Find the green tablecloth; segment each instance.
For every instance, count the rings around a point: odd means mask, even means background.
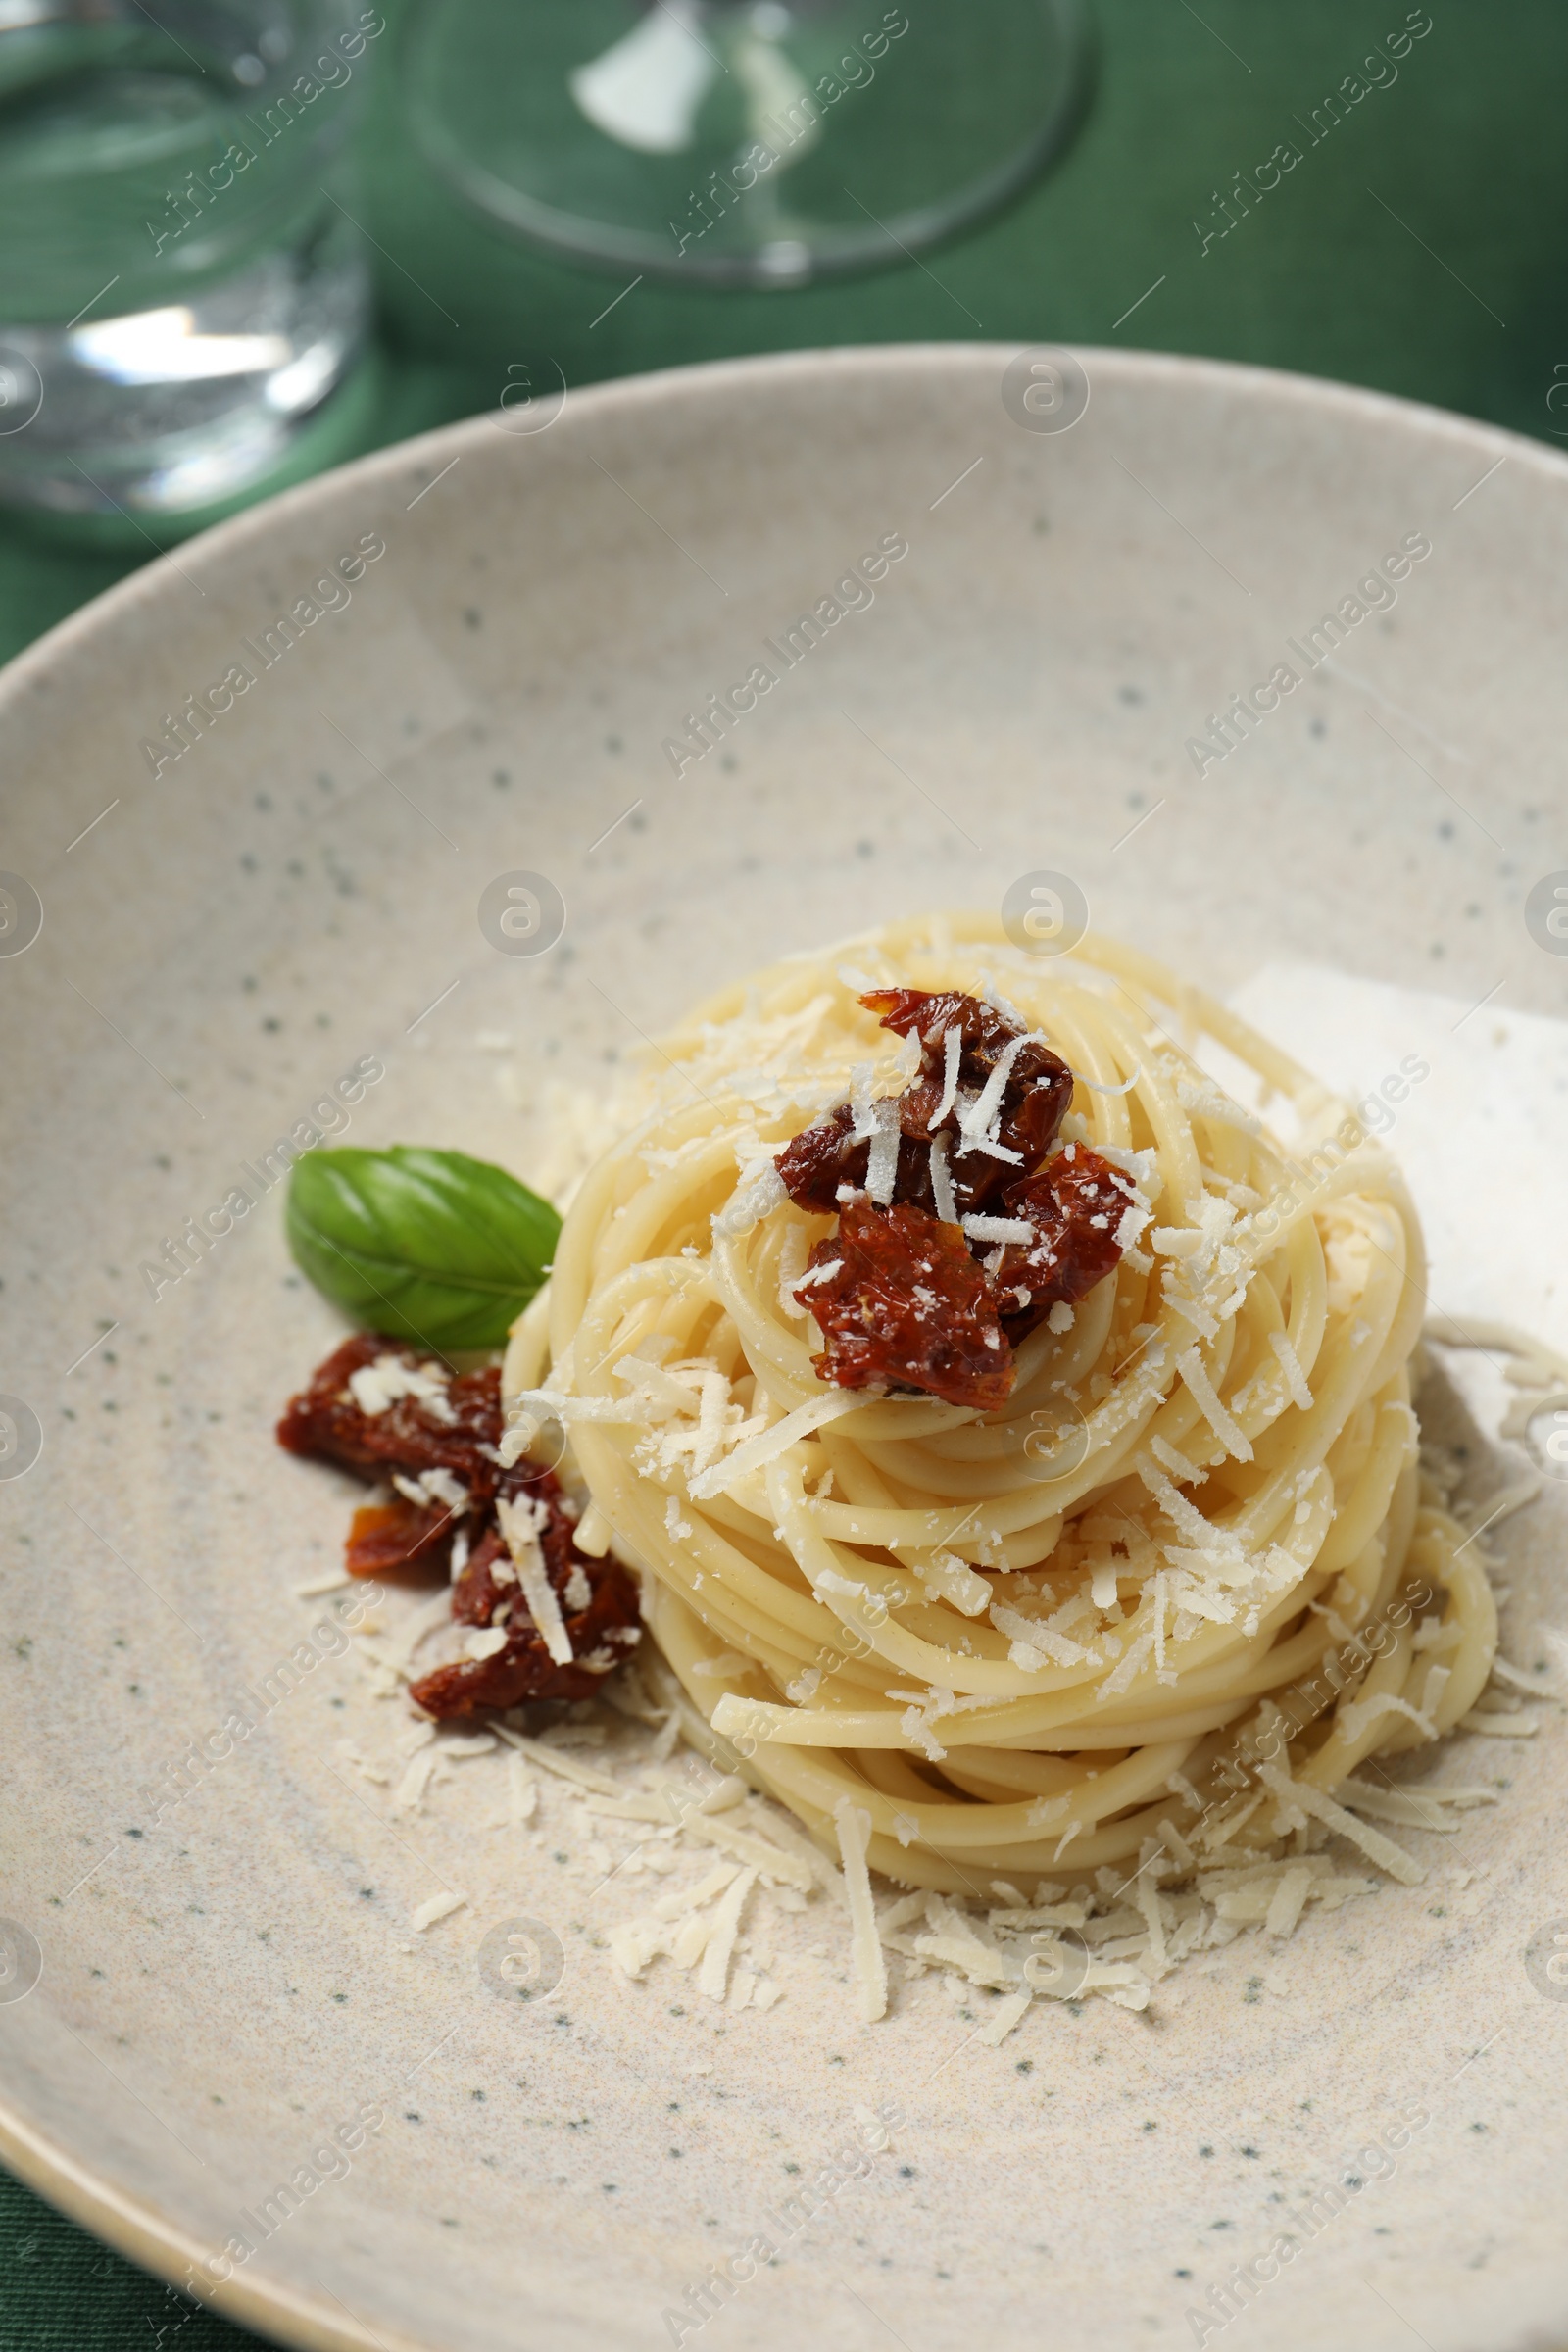
[[[1552,383],[1568,380],[1568,145],[1561,133],[1568,16],[1558,0],[1452,0],[1408,12],[1403,0],[1102,0],[1099,87],[1086,127],[1060,169],[1003,218],[926,260],[846,284],[785,294],[720,295],[640,286],[601,318],[616,283],[518,250],[469,219],[411,158],[384,75],[363,140],[362,215],[377,242],[383,342],[391,365],[372,438],[384,442],[494,404],[512,364],[555,359],[573,384],[659,367],[766,349],[911,339],[1117,342],[1233,358],[1364,383],[1542,435],[1568,434],[1568,399],[1547,410]],[[251,2340],[172,2298],[0,2177],[0,2352],[128,2352],[179,2319],[180,2352]],[[53,550],[0,525],[0,658],[8,656],[128,569],[130,561]],[[1387,86],[1368,88],[1334,130],[1313,140],[1313,110],[1407,21],[1431,24]],[[1302,161],[1226,236],[1220,198],[1289,139]]]

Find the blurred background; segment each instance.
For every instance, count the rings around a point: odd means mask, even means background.
[[[148,166],[132,258],[92,247],[79,154],[17,136],[28,92],[5,75],[5,43],[72,11],[72,0],[3,0],[0,24],[0,657],[7,657],[184,530],[270,487],[447,420],[618,374],[772,349],[908,339],[1128,344],[1223,357],[1364,383],[1547,437],[1568,437],[1568,155],[1558,129],[1568,19],[1550,0],[1451,0],[1440,11],[1334,0],[1295,10],[1243,0],[1083,0],[1083,9],[1018,0],[908,0],[907,8],[795,0],[796,31],[855,58],[806,131],[777,2],[709,11],[688,0],[323,0],[309,52],[334,60],[274,149],[201,210],[174,136]],[[82,304],[95,368],[143,374],[148,321],[168,321],[170,271],[222,274],[199,332],[270,351],[267,449],[247,447],[255,477],[240,494],[163,518],[94,457],[77,480],[101,375],[74,411],[57,378],[35,423],[21,429],[36,365],[59,356],[32,338],[40,313],[64,324]],[[162,25],[183,57],[206,56],[213,16],[250,16],[256,48],[227,61],[250,123],[279,122],[269,38],[285,46],[289,0],[126,0],[125,18]],[[735,204],[746,122],[723,121],[705,79],[786,130],[785,207],[820,222],[765,241],[764,187]],[[79,490],[87,512],[39,514],[22,452]],[[251,221],[267,167],[298,218]],[[564,92],[571,59],[599,61],[588,91]],[[280,277],[268,238],[307,257]],[[711,27],[744,19],[746,56]],[[674,267],[762,279],[669,278]],[[122,108],[133,59],[102,104]],[[227,455],[255,427],[230,416]]]
[[[1446,0],[1430,10],[1395,0],[0,0],[0,660],[203,523],[366,450],[498,406],[515,430],[547,417],[564,386],[740,354],[877,341],[1122,344],[1242,361],[1359,383],[1568,443],[1568,149],[1559,132],[1568,24],[1560,0]],[[0,2352],[117,2352],[174,2339],[188,2352],[252,2340],[133,2270],[0,2175]]]

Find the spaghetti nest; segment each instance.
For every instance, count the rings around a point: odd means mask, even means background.
[[[1091,937],[1061,962],[1011,950],[993,919],[954,915],[899,923],[824,956],[795,957],[712,998],[669,1040],[642,1120],[590,1171],[567,1213],[550,1287],[515,1328],[504,1376],[514,1449],[558,1416],[594,1501],[581,1535],[641,1569],[652,1633],[712,1742],[815,1835],[909,1886],[968,1893],[1159,1862],[1155,1878],[1282,1860],[1344,1829],[1384,1865],[1418,1877],[1396,1846],[1333,1798],[1362,1761],[1435,1740],[1473,1706],[1492,1669],[1496,1616],[1483,1568],[1452,1518],[1421,1497],[1410,1376],[1425,1284],[1420,1229],[1397,1168],[1341,1102],[1225,1007],[1133,951]],[[823,1384],[818,1330],[796,1293],[811,1247],[835,1227],[785,1197],[772,1163],[793,1135],[853,1093],[896,1094],[908,1064],[858,995],[883,988],[968,992],[1049,1040],[1075,1077],[1063,1142],[1088,1144],[1136,1188],[1115,1271],[1019,1344],[1012,1394],[997,1411]],[[1293,1115],[1289,1147],[1263,1121],[1281,1101]]]

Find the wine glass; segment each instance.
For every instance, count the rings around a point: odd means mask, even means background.
[[[403,88],[414,133],[447,182],[496,224],[576,262],[663,279],[725,286],[788,286],[910,256],[1001,204],[1061,151],[1077,122],[1088,82],[1086,0],[415,0],[403,32]]]

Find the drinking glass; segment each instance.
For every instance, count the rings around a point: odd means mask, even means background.
[[[496,223],[575,261],[670,280],[728,286],[788,286],[910,256],[1000,204],[1057,154],[1073,129],[1087,86],[1088,43],[1082,0],[413,0],[403,30],[402,88],[418,143],[453,187]]]
[[[0,502],[58,518],[142,517],[154,530],[244,497],[285,468],[349,376],[367,335],[368,282],[358,230],[331,180],[385,17],[356,0],[0,0]]]

